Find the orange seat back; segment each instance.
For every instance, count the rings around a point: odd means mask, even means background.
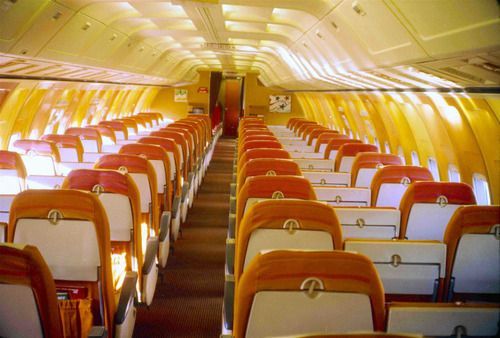
[[[81,141],[79,137],[75,135],[71,135],[49,134],[41,136],[41,140],[51,141],[55,143],[58,148],[72,148],[76,151],[79,163],[83,161],[83,146]]]
[[[285,198],[311,200],[316,200],[316,195],[310,182],[306,179],[302,177],[282,175],[283,176],[256,176],[248,178],[238,193],[237,197],[236,222],[238,224],[242,217],[245,209],[248,198],[282,199]]]
[[[377,272],[372,262],[365,256],[353,253],[340,251],[323,252],[273,251],[256,257],[250,264],[241,278],[236,289],[235,300],[234,328],[233,333],[236,338],[245,338],[251,308],[256,294],[263,291],[290,291],[305,292],[302,287],[306,279],[311,277],[321,280],[324,292],[343,292],[364,294],[370,298],[373,326],[375,332],[384,330],[385,313],[384,296],[383,288]],[[321,310],[317,310],[319,316]]]
[[[245,256],[247,251],[248,244],[252,232],[257,229],[283,229],[291,221],[296,222],[298,230],[324,231],[331,234],[334,249],[338,250],[342,250],[343,245],[342,232],[342,228],[333,208],[325,204],[316,201],[304,200],[267,200],[257,204],[244,215],[238,228],[237,239],[235,254],[235,277],[237,281],[243,272]]]
[[[355,186],[358,174],[361,169],[370,168],[379,168],[383,166],[392,165],[403,165],[401,158],[397,155],[374,152],[359,152],[356,156],[352,165],[351,174],[351,186],[354,187]]]
[[[238,178],[237,182],[239,189],[242,187],[246,179],[249,177],[261,175],[266,175],[271,176],[282,175],[301,176],[302,174],[300,169],[297,163],[290,159],[262,158],[250,160],[244,164],[238,173]]]
[[[16,247],[3,244],[0,244],[0,288],[4,285],[16,285],[25,286],[31,288],[35,300],[41,328],[44,337],[62,338],[63,336],[57,300],[56,289],[51,273],[41,254],[35,246],[28,245],[21,247]],[[38,320],[38,318],[18,318],[19,321],[29,321]],[[2,321],[0,317],[0,327]]]
[[[17,229],[22,220],[40,220],[44,222],[59,222],[61,220],[90,222],[95,230],[96,245],[99,251],[99,260],[100,268],[96,270],[99,278],[95,281],[56,280],[56,287],[85,287],[95,306],[92,307],[94,320],[94,324],[105,326],[110,336],[114,336],[114,318],[116,309],[112,279],[112,270],[109,227],[106,213],[101,203],[94,194],[78,190],[64,190],[27,190],[18,194],[14,200],[11,209],[8,232],[8,242],[15,242]],[[49,246],[53,248],[52,244],[66,240],[62,238],[51,238],[51,232],[43,238],[36,238],[36,241],[40,240],[45,247]],[[51,262],[46,259],[47,265],[51,267]],[[50,226],[45,223],[35,226]],[[38,243],[28,243],[41,247]],[[40,249],[41,254],[45,257],[44,251]],[[59,254],[64,255],[64,251]]]
[[[361,143],[346,143],[339,147],[335,160],[334,171],[339,171],[343,157],[355,157],[358,153],[367,152],[378,152],[378,148],[374,145]]]

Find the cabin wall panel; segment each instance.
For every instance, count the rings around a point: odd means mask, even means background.
[[[363,117],[360,115],[361,111],[359,108],[359,100],[357,95],[355,94],[347,94],[346,96],[348,99],[347,104],[353,120],[355,121],[356,126],[357,134],[360,140],[364,140],[364,136],[367,135],[366,127],[364,121]]]
[[[417,151],[419,157],[419,161],[421,166],[428,167],[428,158],[431,157],[436,159],[436,153],[429,133],[424,122],[423,122],[414,105],[408,102],[400,104],[402,113],[408,122],[408,125],[411,126],[412,133],[415,139],[415,149],[410,149],[410,152]],[[404,93],[400,97],[405,98]],[[442,177],[441,172],[440,173],[440,177]],[[416,163],[411,163],[414,165]]]
[[[383,121],[377,111],[372,102],[375,96],[368,94],[360,94],[360,99],[362,99],[364,103],[364,106],[367,111],[369,115],[369,119],[373,126],[375,130],[375,136],[379,140],[380,147],[379,151],[384,152],[390,152],[390,149],[386,149],[385,143],[389,141],[389,137]]]
[[[22,129],[23,125],[16,124],[17,119],[28,97],[35,86],[33,83],[16,83],[10,88],[10,92],[5,99],[0,111],[0,133],[1,149],[8,149],[10,138],[16,129]]]
[[[297,98],[296,94],[284,92],[285,91],[274,89],[260,85],[258,81],[258,74],[248,73],[245,80],[244,96],[245,94],[244,103],[245,115],[253,114],[262,115],[264,116],[264,120],[267,124],[278,125],[285,125],[290,118],[295,117],[303,117],[304,115],[303,108],[300,102]],[[273,113],[269,112],[269,95],[292,95],[291,109],[291,113]]]
[[[494,113],[489,108],[484,99],[480,97],[473,98],[461,95],[450,98],[456,101],[456,105],[461,108],[464,117],[470,126],[477,142],[477,150],[480,154],[485,167],[484,171],[479,173],[485,176],[488,180],[492,202],[495,204],[500,204],[500,196],[498,196],[500,188],[500,151],[498,146],[500,142],[500,129],[498,121]]]
[[[449,181],[449,174],[448,170],[450,164],[459,167],[456,150],[451,140],[447,130],[441,118],[439,113],[435,108],[428,104],[423,104],[421,100],[422,96],[418,96],[415,101],[416,109],[425,124],[429,136],[435,150],[435,158],[437,161],[438,167],[442,180]],[[426,162],[429,159],[425,159]]]
[[[442,117],[456,151],[459,162],[459,167],[461,175],[461,180],[466,183],[472,185],[472,177],[473,173],[486,173],[483,160],[476,141],[474,134],[464,115],[456,105],[454,105],[455,102],[446,100],[446,97],[436,96],[431,97],[436,103],[438,107],[438,112]]]

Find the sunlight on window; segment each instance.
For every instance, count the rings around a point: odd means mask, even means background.
[[[455,165],[451,164],[448,167],[448,177],[450,182],[461,182],[461,177],[460,173],[458,169]]]
[[[12,151],[16,151],[16,149],[13,145],[15,141],[19,140],[21,137],[21,133],[17,132],[19,133],[12,134],[10,138],[9,143],[8,150]]]
[[[416,166],[420,166],[420,162],[418,154],[416,151],[412,151],[411,153],[412,165]]]
[[[385,152],[387,154],[391,154],[391,150],[389,142],[386,141],[384,144]]]
[[[490,198],[490,194],[487,180],[486,179],[483,175],[475,173],[474,175],[473,173],[473,189],[476,197],[476,201],[478,205],[489,205],[491,202]]]
[[[406,161],[403,149],[400,145],[398,148],[398,156],[401,158],[403,166],[404,165],[406,165]]]
[[[436,160],[433,158],[428,158],[428,168],[432,174],[434,181],[439,182],[440,180],[440,178],[438,166]]]

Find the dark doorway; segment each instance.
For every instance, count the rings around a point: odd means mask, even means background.
[[[226,78],[223,84],[225,87],[225,103],[224,126],[224,136],[230,136],[235,137],[237,133],[239,118],[241,110],[241,79],[232,79]]]

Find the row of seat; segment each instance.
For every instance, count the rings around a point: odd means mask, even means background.
[[[454,303],[428,303],[414,302],[425,300],[460,301],[478,299],[498,302],[500,294],[498,239],[500,214],[499,206],[475,206],[474,194],[468,185],[434,182],[416,176],[403,184],[402,201],[398,208],[348,208],[321,201],[317,189],[306,178],[305,170],[293,160],[281,141],[294,141],[295,152],[325,129],[305,120],[290,121],[288,127],[268,126],[258,119],[245,119],[240,121],[238,148],[236,155],[232,203],[227,245],[226,286],[224,309],[224,329],[238,337],[257,337],[314,332],[341,332],[365,330],[418,333],[428,335],[450,335],[463,325],[469,335],[496,335],[500,314],[499,304],[462,306]],[[373,161],[374,177],[386,168],[399,167]],[[344,143],[345,147],[358,147],[361,143]],[[398,231],[384,232],[384,227],[394,229],[398,224]],[[394,169],[394,176],[407,167]],[[311,133],[302,139],[300,131]],[[393,302],[411,300],[411,304]],[[326,135],[339,135],[328,130]]]
[[[0,177],[7,177],[13,190],[2,189],[1,201],[7,200],[9,219],[6,237],[8,243],[1,247],[4,266],[9,267],[0,274],[0,293],[20,297],[24,301],[17,311],[9,311],[10,302],[0,304],[0,336],[85,336],[92,325],[99,325],[109,336],[131,337],[135,321],[134,297],[148,305],[153,301],[159,269],[157,263],[163,268],[166,264],[171,246],[174,242],[210,160],[220,129],[212,130],[208,115],[193,116],[168,124],[162,122],[158,114],[142,113],[124,120],[104,121],[96,127],[69,128],[64,135],[43,136],[43,140],[17,140],[12,144],[18,152],[4,151],[0,153]],[[53,282],[58,295],[62,326],[47,322],[43,310],[54,311],[54,302],[46,299],[55,297]],[[58,180],[61,189],[33,189],[29,182],[31,176],[38,176],[39,182],[45,183]],[[104,134],[118,141],[104,153],[101,146]],[[32,172],[30,166],[36,167],[45,161],[53,171]],[[64,163],[71,163],[71,170],[60,172],[53,169]],[[67,155],[72,151],[75,156],[66,162],[61,161],[59,149]],[[36,284],[39,279],[46,283],[38,290],[20,286]],[[18,257],[23,257],[27,260],[19,266]],[[40,252],[49,269],[41,264]],[[19,318],[31,318],[29,325]],[[95,163],[85,162],[88,158],[95,159]],[[20,267],[29,272],[21,274]],[[81,144],[94,147],[85,149]],[[41,277],[30,271],[41,273]],[[38,312],[41,316],[31,316]]]

